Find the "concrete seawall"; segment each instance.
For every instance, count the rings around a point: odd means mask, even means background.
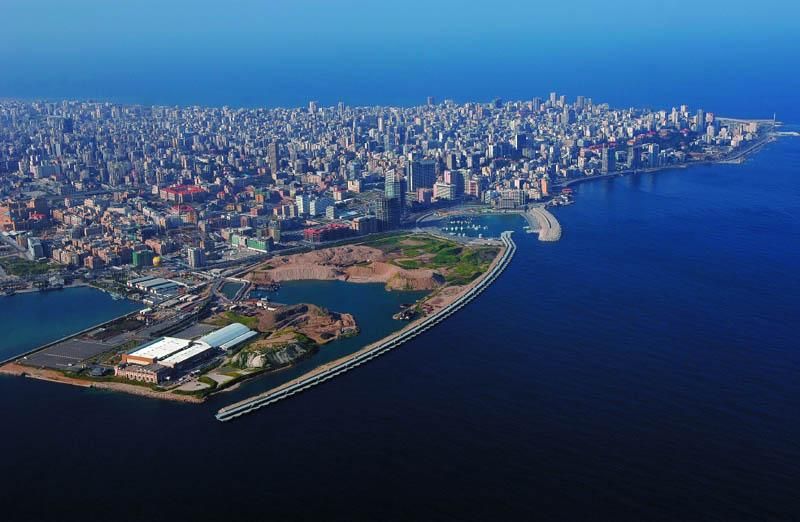
[[[112,319],[89,327],[77,332],[68,335],[61,338],[39,346],[35,348],[19,354],[11,356],[0,361],[0,366],[16,361],[23,360],[27,357],[55,345],[88,333],[94,330],[108,326],[117,321],[122,320],[137,315],[142,310],[135,310]]]
[[[554,242],[560,240],[561,236],[561,228],[560,224],[553,214],[542,207],[533,207],[527,211],[526,216],[529,222],[535,221],[538,225],[539,241]]]
[[[506,248],[501,257],[477,283],[449,305],[430,316],[390,336],[351,355],[322,367],[307,374],[266,392],[222,408],[217,412],[216,417],[219,421],[229,421],[301,392],[363,364],[415,337],[437,324],[462,308],[490,285],[507,267],[516,251],[516,245],[511,238],[511,232],[507,231],[500,236]]]

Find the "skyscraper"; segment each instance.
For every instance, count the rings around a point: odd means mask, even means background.
[[[205,256],[205,252],[200,248],[188,248],[187,253],[188,263],[191,268],[199,268],[205,266],[206,259]]]
[[[271,142],[268,146],[268,155],[270,170],[274,176],[279,170],[280,166],[280,159],[278,150],[278,146],[277,142]]]
[[[628,148],[627,163],[627,168],[635,170],[640,168],[641,164],[640,160],[641,156],[641,145],[635,145]]]
[[[658,144],[652,143],[648,145],[648,167],[657,167],[660,162],[659,154],[660,156],[660,148]]]
[[[604,146],[602,150],[601,165],[601,170],[603,174],[607,174],[616,171],[616,167],[615,160],[616,162],[615,154],[614,150]]]
[[[705,129],[705,114],[703,109],[698,109],[696,115],[696,131],[702,134]]]
[[[398,170],[391,170],[386,173],[385,180],[385,197],[388,199],[394,199],[396,198],[400,200],[400,208],[402,209],[405,205],[405,191],[404,189],[405,183],[400,175]]]
[[[383,196],[374,201],[374,212],[379,223],[381,230],[390,230],[398,228],[401,222],[401,215],[402,209],[400,205],[400,198],[387,198]]]
[[[408,167],[408,189],[414,193],[421,188],[432,188],[436,180],[436,164],[435,160],[424,160],[420,161],[412,161]]]

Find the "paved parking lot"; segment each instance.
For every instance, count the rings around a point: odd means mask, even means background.
[[[81,339],[72,339],[57,344],[31,355],[24,359],[24,364],[37,367],[43,367],[55,369],[66,369],[76,365],[101,353],[111,350],[114,346],[108,343]]]
[[[177,333],[173,334],[173,336],[179,338],[189,340],[205,335],[219,328],[220,327],[205,324],[201,323],[197,323]]]

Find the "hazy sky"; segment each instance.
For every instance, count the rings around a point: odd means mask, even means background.
[[[731,80],[731,66],[744,76],[783,75],[779,80],[796,84],[797,73],[787,77],[786,68],[797,68],[799,9],[797,1],[665,0],[654,2],[615,0],[492,1],[482,2],[411,0],[390,2],[351,0],[188,1],[154,0],[0,0],[0,96],[101,97],[149,102],[214,103],[230,95],[232,104],[284,104],[307,96],[327,101],[344,98],[355,103],[400,102],[405,93],[445,95],[512,96],[523,93],[513,82],[518,77],[530,88],[578,88],[585,83],[589,96],[596,89],[609,96],[636,83],[635,76],[674,73],[674,81],[702,80],[722,85]],[[746,60],[759,61],[757,73]]]

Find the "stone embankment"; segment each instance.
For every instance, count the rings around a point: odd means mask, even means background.
[[[560,224],[553,214],[542,207],[532,207],[527,211],[526,216],[532,228],[534,220],[538,226],[539,241],[554,242],[560,240],[561,236],[561,228]]]

